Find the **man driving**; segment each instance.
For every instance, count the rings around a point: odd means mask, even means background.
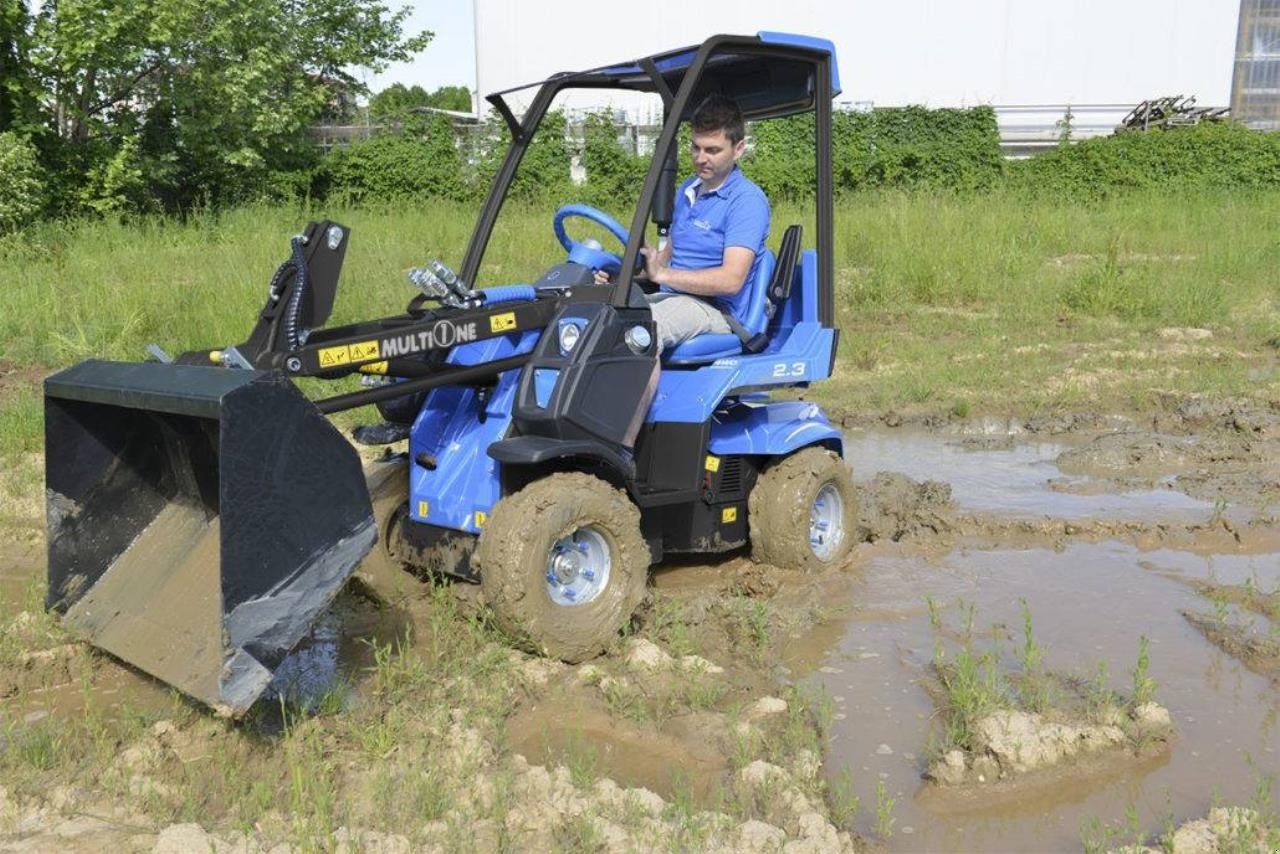
[[[753,280],[770,228],[770,207],[764,192],[741,172],[737,164],[746,149],[744,120],[736,102],[720,94],[711,94],[697,107],[691,119],[692,140],[691,153],[696,173],[681,185],[676,196],[670,238],[659,250],[642,246],[647,278],[661,289],[648,296],[660,346],[665,351],[702,333],[731,333],[725,312],[742,321],[750,298],[744,283]],[[596,281],[604,284],[608,276],[598,271]]]

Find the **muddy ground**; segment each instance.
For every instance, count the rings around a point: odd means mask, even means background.
[[[354,582],[282,669],[270,699],[245,723],[223,722],[114,660],[72,642],[41,610],[44,565],[37,455],[6,469],[0,563],[0,850],[263,850],[307,847],[380,850],[510,848],[780,850],[1069,850],[1151,842],[1207,815],[1218,804],[1249,806],[1267,828],[1280,758],[1280,408],[1193,399],[1173,401],[1153,419],[1094,414],[1027,419],[845,417],[846,455],[864,492],[856,548],[847,566],[819,576],[755,564],[743,553],[660,565],[636,623],[608,655],[575,668],[512,652],[474,605],[474,588],[377,577]]]

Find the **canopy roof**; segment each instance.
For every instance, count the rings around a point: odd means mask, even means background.
[[[707,41],[715,45],[685,112],[691,111],[706,95],[717,92],[734,98],[748,119],[775,117],[810,110],[813,106],[812,64],[800,53],[785,48],[798,48],[801,52],[824,53],[830,55],[833,95],[840,93],[839,75],[833,44],[829,40],[787,33],[761,32],[754,37],[716,36]],[[701,46],[689,46],[622,63],[585,71],[560,73],[548,79],[502,91],[489,96],[490,101],[512,92],[552,83],[559,88],[608,88],[647,92],[657,92],[656,84],[646,67],[656,68],[668,89],[673,92],[678,88]]]

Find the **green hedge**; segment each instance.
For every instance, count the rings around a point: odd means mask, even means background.
[[[17,229],[37,216],[43,206],[43,186],[35,149],[30,143],[11,132],[0,133],[0,233]]]
[[[453,129],[447,117],[435,115],[410,131],[382,134],[369,139],[356,142],[344,148],[334,148],[323,158],[315,179],[314,188],[318,195],[359,202],[418,197],[433,197],[459,200],[468,197],[469,188],[464,178],[463,160],[455,140]]]
[[[881,187],[916,189],[979,190],[998,184],[1003,168],[994,113],[987,107],[964,110],[931,110],[915,107],[859,113],[837,112],[833,128],[836,187],[842,192]],[[506,128],[498,121],[453,140],[442,117],[428,127],[411,127],[332,151],[323,161],[316,184],[317,193],[359,200],[432,194],[454,199],[481,197],[499,164],[509,139]],[[526,199],[579,199],[599,204],[635,197],[650,160],[633,154],[618,141],[621,129],[607,112],[587,115],[581,157],[589,180],[577,188],[570,182],[566,118],[561,112],[548,113],[523,160],[511,194]],[[750,130],[751,149],[743,165],[772,199],[797,199],[811,194],[814,182],[814,125],[811,115],[754,123]],[[689,174],[686,131],[681,142],[681,174]]]
[[[990,106],[967,109],[928,109],[920,106],[857,112],[837,112],[833,118],[833,166],[836,191],[856,191],[879,188],[962,191],[984,190],[1000,183],[1004,169],[995,114]],[[743,165],[771,198],[798,198],[810,195],[814,184],[814,124],[812,115],[756,123],[751,127],[752,152]]]
[[[1225,123],[1204,123],[1190,127],[1166,131],[1130,132],[1065,145],[1032,158],[1009,164],[1007,182],[1011,189],[1030,196],[1065,196],[1077,198],[1103,198],[1134,190],[1254,189],[1280,187],[1280,134],[1252,131],[1242,126]]]

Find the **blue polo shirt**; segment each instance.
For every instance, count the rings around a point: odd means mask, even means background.
[[[744,285],[734,297],[713,298],[715,304],[742,320],[749,300],[750,284],[756,276],[770,227],[770,207],[766,195],[736,167],[719,187],[698,196],[697,190],[700,180],[695,176],[682,184],[677,196],[670,237],[672,248],[670,267],[678,269],[704,269],[722,265],[725,247],[738,246],[751,249],[756,256]]]

